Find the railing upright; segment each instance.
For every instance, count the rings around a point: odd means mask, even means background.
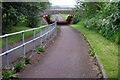
[[[33,40],[33,51],[35,51],[35,40]],[[33,28],[33,39],[35,39],[35,30]]]
[[[57,22],[55,20],[55,36],[57,33]]]
[[[24,32],[22,32],[22,43],[24,44],[25,43]],[[25,58],[26,57],[25,52],[25,45],[23,45],[23,58]]]
[[[6,69],[9,69],[10,68],[9,63],[9,57],[7,52],[6,55]],[[5,37],[6,45],[6,51],[8,51],[8,36]],[[6,35],[7,35],[7,34],[6,33]]]
[[[44,45],[46,41],[46,34],[44,36]],[[46,27],[44,31],[45,31],[45,34],[46,32]]]
[[[40,46],[44,46],[42,44],[42,37],[40,37],[40,41]],[[40,29],[40,36],[42,35],[42,29]]]
[[[48,31],[51,31],[50,26],[49,24],[48,27]],[[50,36],[50,32],[48,35],[48,39],[52,38]]]

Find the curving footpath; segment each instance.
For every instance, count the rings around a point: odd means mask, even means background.
[[[84,38],[81,34],[76,31],[71,27],[67,26],[61,26],[60,28],[60,32],[55,41],[53,45],[50,47],[46,49],[46,53],[48,53],[41,61],[41,62],[35,65],[32,65],[28,70],[27,68],[20,74],[21,78],[96,78],[97,76],[97,71],[92,69],[93,64],[90,60],[89,52],[89,48],[88,45],[84,39]],[[59,21],[62,20],[63,20],[60,15],[55,15],[58,16]]]

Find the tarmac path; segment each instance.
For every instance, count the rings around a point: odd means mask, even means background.
[[[53,45],[50,47],[46,49],[46,53],[48,53],[41,61],[41,62],[37,64],[32,66],[28,69],[26,68],[20,75],[21,78],[96,78],[97,76],[97,72],[92,68],[93,64],[90,60],[89,51],[89,47],[86,41],[85,41],[83,36],[71,27],[66,25],[67,26],[60,26],[60,32],[55,41]],[[63,21],[62,17],[59,15],[55,15],[57,16],[59,20],[57,21]]]

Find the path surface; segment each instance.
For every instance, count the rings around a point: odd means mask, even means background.
[[[77,32],[72,28],[68,26],[61,26],[60,28],[60,32],[56,39],[54,44],[51,47],[47,48],[46,53],[48,53],[42,60],[41,62],[36,65],[32,66],[28,69],[26,69],[21,73],[21,77],[24,78],[95,78],[97,77],[97,73],[96,71],[92,69],[92,64],[90,60],[90,57],[88,53],[89,48],[87,44],[82,35]],[[63,20],[60,15],[57,15],[59,19],[59,20]]]

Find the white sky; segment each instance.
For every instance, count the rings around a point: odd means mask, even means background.
[[[64,6],[68,6],[66,5],[70,6],[68,5],[72,6],[76,4],[76,0],[51,0],[49,1],[53,4],[52,5]]]

